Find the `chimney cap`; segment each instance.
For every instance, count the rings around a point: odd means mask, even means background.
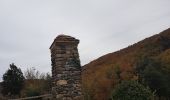
[[[57,36],[54,40],[51,46],[50,45],[50,50],[51,48],[54,44],[55,43],[77,43],[78,45],[79,41],[79,40],[73,37],[68,35],[61,34]]]

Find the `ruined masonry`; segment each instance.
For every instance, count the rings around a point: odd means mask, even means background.
[[[79,43],[79,40],[74,38],[74,37],[63,35],[59,35],[54,41],[51,46],[50,48],[51,52],[52,71],[53,85],[52,92],[53,96],[53,100],[84,100],[82,99],[81,82],[81,68],[78,51],[77,47]]]

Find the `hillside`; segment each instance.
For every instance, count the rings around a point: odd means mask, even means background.
[[[85,95],[91,96],[94,100],[107,100],[112,90],[117,82],[115,75],[114,75],[116,71],[120,73],[120,77],[122,80],[135,79],[137,78],[134,73],[135,73],[134,67],[138,60],[143,57],[146,56],[154,58],[159,58],[164,62],[170,64],[170,28],[162,32],[151,37],[145,39],[128,47],[116,52],[110,53],[99,58],[83,66],[83,75],[82,73],[84,92],[85,90]]]

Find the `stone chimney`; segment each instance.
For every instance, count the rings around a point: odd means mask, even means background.
[[[52,87],[53,99],[56,100],[84,100],[82,99],[81,80],[81,68],[78,51],[77,47],[79,43],[79,40],[73,37],[65,35],[60,35],[55,39],[50,48],[51,52],[52,71],[53,89]]]

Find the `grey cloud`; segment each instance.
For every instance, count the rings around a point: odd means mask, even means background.
[[[169,0],[143,0],[141,1],[131,0],[68,0],[5,0],[0,0],[0,66],[0,77],[5,71],[9,66],[9,64],[13,62],[24,70],[28,67],[35,67],[39,70],[43,72],[51,72],[50,52],[49,48],[54,38],[58,35],[62,33],[70,35],[80,39],[79,49],[81,61],[82,65],[83,65],[96,58],[105,54],[118,50],[163,30],[170,27],[170,11]]]

